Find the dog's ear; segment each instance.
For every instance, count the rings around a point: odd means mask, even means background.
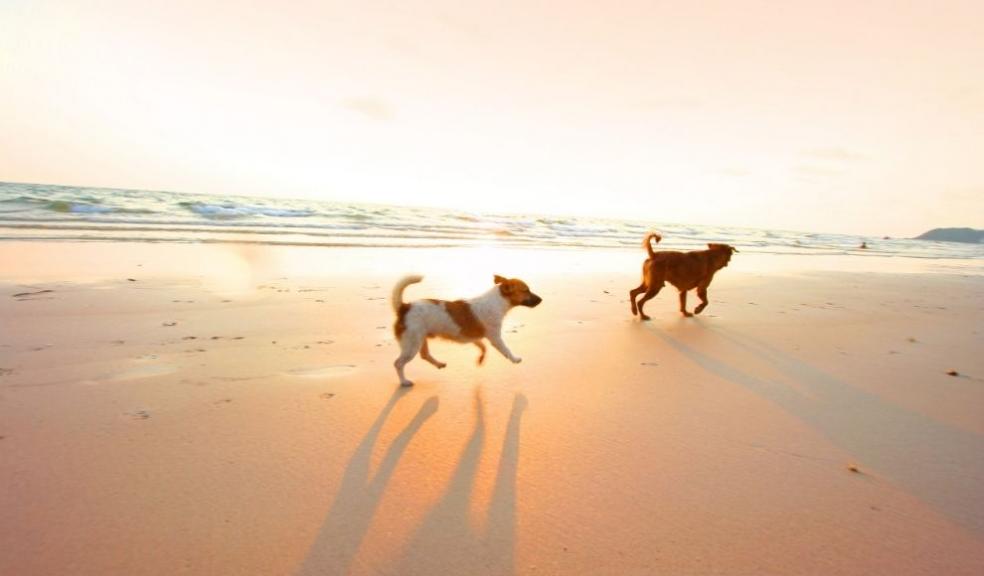
[[[500,284],[505,283],[507,279],[503,277],[498,275],[494,275],[494,283],[496,284]]]
[[[732,252],[733,253],[737,253],[739,252],[738,249],[732,246],[729,246],[729,247]]]

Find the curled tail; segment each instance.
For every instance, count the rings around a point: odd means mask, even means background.
[[[653,258],[655,255],[651,241],[652,238],[656,238],[655,239],[658,244],[662,238],[658,233],[653,232],[649,232],[644,238],[643,245],[646,249],[650,258]]]
[[[403,304],[403,292],[408,285],[421,282],[423,277],[419,275],[411,275],[403,278],[397,282],[392,291],[391,300],[392,306],[395,313],[399,313],[400,308]]]

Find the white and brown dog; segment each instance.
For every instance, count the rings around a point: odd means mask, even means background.
[[[483,364],[486,349],[482,339],[487,338],[492,345],[514,364],[522,360],[513,354],[503,341],[501,333],[502,321],[507,312],[515,306],[536,307],[543,299],[532,293],[526,283],[517,279],[509,279],[496,275],[494,279],[495,286],[484,294],[469,300],[444,301],[431,299],[420,300],[409,303],[403,303],[403,293],[406,287],[422,280],[422,276],[409,276],[402,279],[394,286],[392,294],[392,305],[397,318],[394,328],[396,337],[401,347],[401,353],[394,364],[402,386],[413,386],[412,382],[405,377],[404,368],[419,351],[422,358],[440,369],[447,365],[431,356],[428,347],[428,338],[440,337],[464,343],[474,343],[481,351],[477,364]]]

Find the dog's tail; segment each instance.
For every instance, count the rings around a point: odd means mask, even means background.
[[[403,304],[403,293],[406,287],[412,284],[422,282],[423,277],[419,275],[411,275],[403,278],[397,282],[392,291],[391,300],[394,312],[399,313],[400,308]]]
[[[644,238],[643,245],[646,249],[650,258],[653,258],[655,255],[651,241],[654,237],[658,244],[662,238],[658,233],[653,232],[649,232]]]

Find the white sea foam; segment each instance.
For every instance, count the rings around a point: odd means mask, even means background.
[[[709,242],[727,242],[746,252],[770,254],[878,256],[984,261],[984,244],[979,245],[850,235],[764,230],[592,218],[525,215],[480,214],[431,209],[300,200],[205,196],[153,191],[104,189],[9,183],[0,183],[0,239],[204,242],[235,242],[272,244],[335,246],[464,246],[493,244],[514,247],[581,247],[638,249],[641,235],[652,228],[663,234],[662,249],[697,249]],[[858,248],[863,241],[869,248]]]

